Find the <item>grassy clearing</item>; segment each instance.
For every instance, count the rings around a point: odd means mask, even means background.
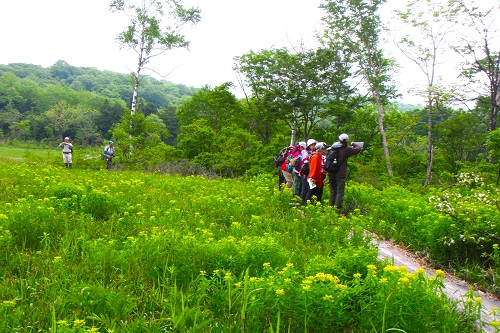
[[[341,218],[328,206],[308,206],[303,210],[289,207],[291,193],[276,191],[273,177],[264,175],[245,182],[227,179],[207,180],[201,177],[166,176],[159,173],[113,172],[102,170],[64,169],[57,163],[40,162],[20,163],[2,160],[0,167],[2,192],[0,196],[0,291],[3,301],[0,307],[0,326],[11,332],[211,332],[384,332],[390,329],[411,332],[471,332],[480,302],[471,296],[464,314],[457,314],[455,304],[446,299],[442,291],[444,274],[438,271],[434,278],[426,278],[424,272],[409,273],[403,268],[376,261],[377,252],[363,234],[367,219],[356,212],[349,218]]]

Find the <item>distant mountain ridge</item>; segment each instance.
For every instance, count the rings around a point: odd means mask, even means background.
[[[119,98],[125,101],[126,105],[130,105],[130,101],[132,94],[131,78],[129,74],[123,74],[105,70],[103,71],[90,67],[77,67],[69,64],[63,60],[59,60],[52,66],[45,68],[38,65],[22,63],[13,63],[6,65],[0,65],[0,75],[4,73],[11,73],[22,79],[29,78],[36,82],[41,86],[56,85],[66,86],[76,91],[86,91],[95,93],[108,98]],[[141,81],[139,98],[153,104],[159,109],[171,106],[178,106],[187,98],[191,97],[198,88],[191,87],[145,76]]]

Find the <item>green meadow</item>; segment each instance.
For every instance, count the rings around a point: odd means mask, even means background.
[[[0,332],[319,332],[472,332],[481,330],[475,324],[482,301],[473,295],[459,304],[448,300],[443,293],[444,272],[438,270],[435,276],[427,277],[423,269],[413,273],[387,262],[377,262],[377,250],[366,236],[366,229],[403,241],[411,231],[421,247],[432,230],[422,227],[426,217],[436,214],[438,222],[447,218],[422,196],[404,195],[401,188],[377,197],[377,190],[363,185],[348,185],[346,201],[352,209],[348,217],[341,217],[329,206],[290,207],[291,192],[276,189],[276,179],[271,175],[263,175],[246,180],[218,179],[125,171],[106,171],[102,160],[102,168],[63,168],[59,151],[10,148],[1,147],[0,152],[0,294]],[[410,218],[405,217],[397,205],[408,207]],[[402,200],[374,204],[396,195]],[[407,221],[399,232],[395,223],[397,219]],[[425,237],[417,232],[426,229]]]

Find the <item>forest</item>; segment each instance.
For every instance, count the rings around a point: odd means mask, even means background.
[[[401,23],[422,33],[422,40],[411,40],[403,35],[397,46],[426,74],[429,84],[414,93],[425,97],[427,105],[413,106],[394,102],[401,92],[391,78],[397,67],[394,59],[385,56],[381,44],[383,23],[376,11],[383,0],[370,4],[342,1],[325,3],[325,31],[319,49],[308,49],[303,46],[252,51],[234,58],[234,69],[240,79],[237,85],[228,81],[215,87],[188,87],[136,73],[129,75],[72,66],[62,60],[47,68],[29,64],[0,65],[0,137],[4,143],[28,142],[37,145],[54,146],[65,136],[71,137],[77,147],[99,146],[113,137],[119,155],[115,162],[123,168],[154,170],[164,164],[182,162],[193,170],[203,170],[223,176],[241,176],[273,171],[272,158],[284,145],[312,138],[332,144],[340,133],[348,133],[353,141],[365,141],[365,150],[352,167],[359,169],[356,178],[374,183],[409,184],[442,184],[452,180],[455,174],[477,168],[496,174],[495,162],[500,137],[496,127],[498,113],[499,57],[494,48],[492,25],[487,25],[494,17],[495,6],[484,11],[464,1],[456,1],[444,7],[431,0],[417,6],[416,2],[410,3],[411,10],[398,12]],[[462,71],[457,74],[456,87],[440,83],[438,58],[445,47],[463,56]],[[452,34],[452,26],[466,25],[480,34],[457,40]],[[139,87],[137,77],[141,77],[137,102],[133,103],[132,86]],[[237,98],[231,91],[234,87],[244,91],[244,98]],[[352,25],[354,15],[364,19]],[[134,154],[129,154],[133,139]],[[444,40],[456,42],[445,46]]]

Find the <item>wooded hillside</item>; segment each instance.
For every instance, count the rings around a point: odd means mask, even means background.
[[[110,138],[109,130],[113,124],[119,122],[130,102],[132,95],[131,84],[129,75],[107,71],[102,71],[92,68],[72,66],[61,60],[47,68],[30,64],[17,63],[0,66],[0,137],[11,140],[51,140],[66,135],[86,144],[100,143],[100,138]],[[174,109],[192,96],[196,89],[162,80],[157,80],[151,77],[143,77],[139,110],[146,115],[159,114],[166,120],[170,117],[175,117]],[[176,122],[169,119],[168,123],[175,126]],[[176,128],[171,128],[171,132],[176,132]]]

